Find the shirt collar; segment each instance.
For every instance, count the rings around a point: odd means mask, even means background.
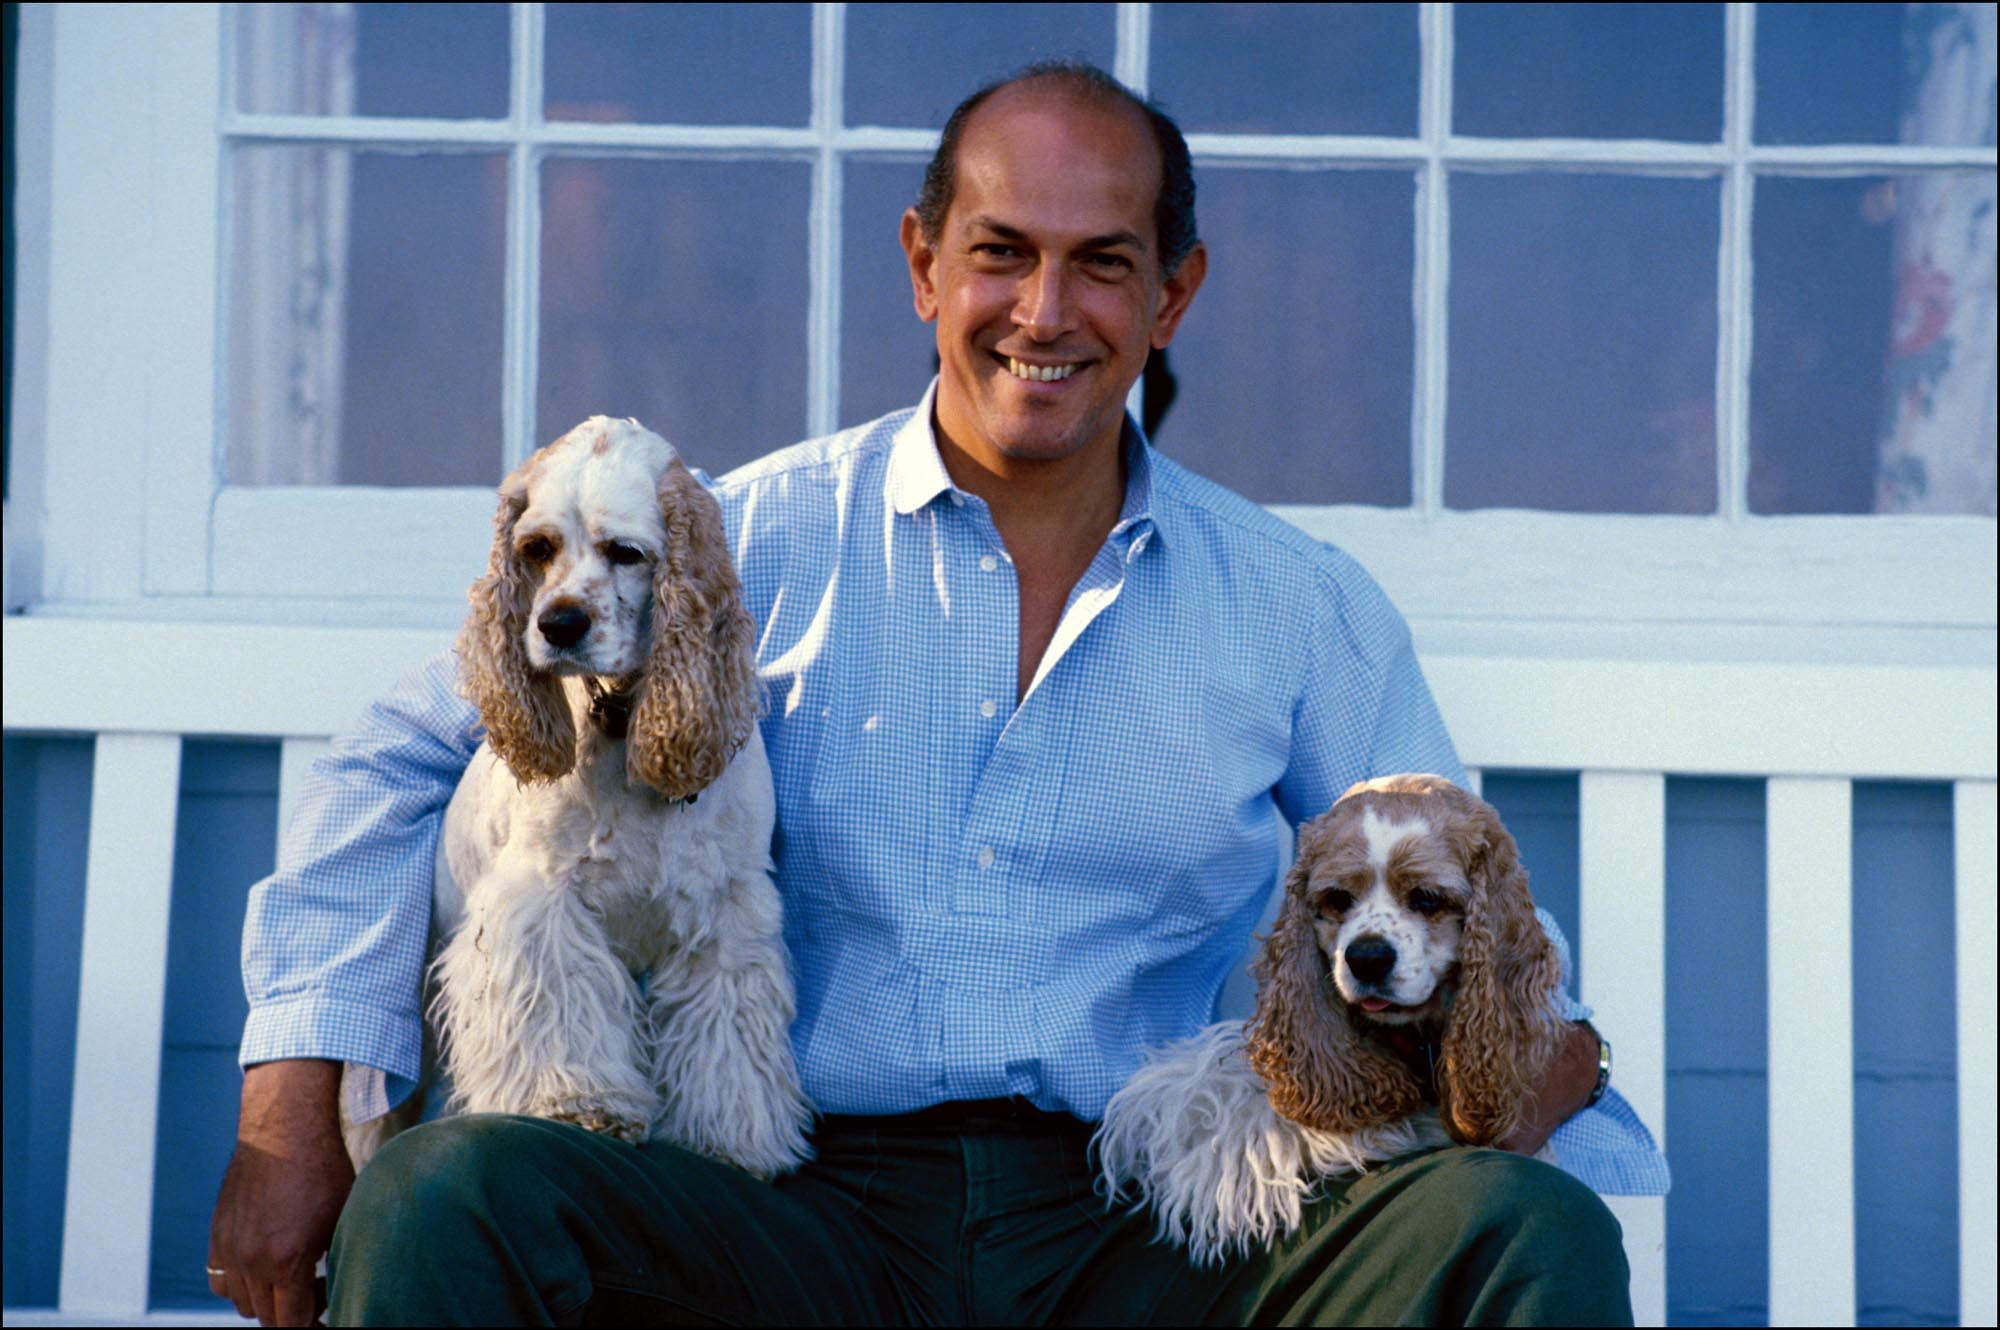
[[[893,435],[884,492],[897,515],[908,515],[945,495],[960,506],[971,496],[953,483],[939,453],[931,424],[938,379],[934,377],[909,420]],[[1125,453],[1127,482],[1120,516],[1111,533],[1114,538],[1128,538],[1153,525],[1151,449],[1142,430],[1127,412],[1124,421],[1122,443]]]

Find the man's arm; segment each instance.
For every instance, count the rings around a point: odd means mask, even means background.
[[[210,1229],[210,1287],[265,1324],[308,1324],[317,1312],[314,1273],[354,1179],[340,1131],[343,1061],[378,1069],[372,1079],[350,1077],[348,1113],[358,1121],[392,1106],[395,1086],[382,1083],[386,1072],[413,1083],[418,1073],[418,985],[428,930],[438,822],[478,741],[477,713],[454,692],[455,662],[444,654],[411,675],[369,709],[357,728],[314,765],[273,874],[251,890],[242,953],[250,1011],[242,1052],[245,1072],[236,1149],[226,1172]]]
[[[1599,1038],[1593,1027],[1583,1021],[1568,1025],[1567,1037],[1540,1089],[1523,1104],[1520,1122],[1514,1132],[1498,1144],[1501,1149],[1531,1155],[1542,1149],[1555,1129],[1586,1106],[1597,1087],[1599,1071]]]
[[[233,1302],[240,1316],[257,1318],[263,1325],[310,1326],[320,1310],[314,1265],[328,1247],[334,1226],[355,1177],[342,1141],[337,1105],[342,1065],[336,1061],[288,1060],[255,1064],[245,1072],[237,1144],[224,1178],[212,1221],[207,1260],[211,1290]]]

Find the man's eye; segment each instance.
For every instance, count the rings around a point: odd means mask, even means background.
[[[532,564],[542,564],[547,562],[553,557],[555,550],[554,542],[545,537],[537,536],[522,542],[519,548],[520,557]]]
[[[1014,246],[995,242],[985,242],[974,246],[974,252],[985,256],[999,258],[1010,258],[1015,256],[1018,252]]]
[[[1446,908],[1447,902],[1440,894],[1424,889],[1418,889],[1408,893],[1407,902],[1410,909],[1426,917],[1435,916]]]
[[[646,557],[645,552],[636,546],[620,543],[611,543],[606,546],[604,551],[607,558],[614,565],[629,565],[643,562]]]
[[[1132,267],[1130,260],[1121,255],[1107,254],[1089,255],[1089,262],[1098,267],[1107,269],[1124,270]]]

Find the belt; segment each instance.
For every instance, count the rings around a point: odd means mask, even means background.
[[[823,1115],[819,1121],[822,1131],[931,1132],[958,1134],[998,1133],[1019,1134],[1088,1134],[1096,1126],[1070,1114],[1042,1110],[1023,1096],[1004,1098],[948,1101],[909,1113],[882,1115]]]

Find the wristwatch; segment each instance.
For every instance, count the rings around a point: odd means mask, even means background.
[[[1598,1048],[1597,1080],[1584,1106],[1588,1108],[1597,1104],[1605,1094],[1609,1084],[1612,1068],[1612,1045],[1594,1026],[1585,1021],[1586,1026],[1597,1040]]]

